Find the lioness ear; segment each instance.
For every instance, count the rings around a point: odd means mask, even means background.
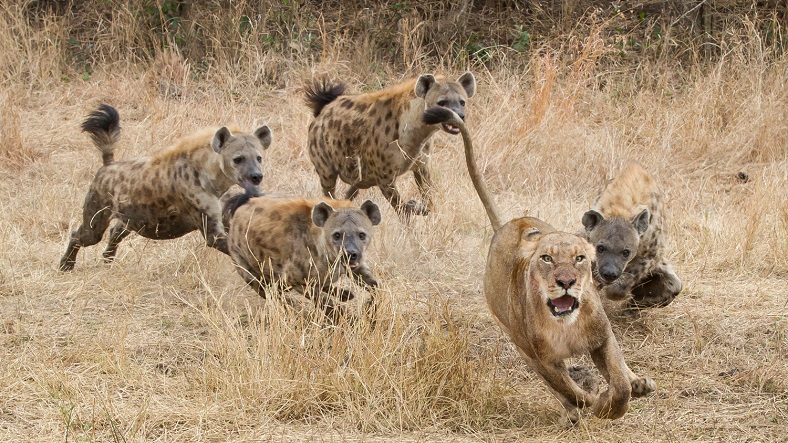
[[[261,143],[264,150],[268,148],[272,141],[272,133],[270,129],[266,124],[257,128],[253,133],[254,136],[258,138]]]
[[[211,142],[211,146],[215,152],[219,153],[223,147],[232,135],[232,134],[226,126],[219,129],[215,134]]]
[[[632,219],[632,223],[639,235],[642,235],[647,229],[649,225],[651,220],[651,216],[650,211],[646,208],[639,214]]]
[[[420,98],[424,98],[429,89],[437,82],[434,76],[430,74],[423,74],[425,75],[420,75],[418,79],[414,88],[415,95]]]
[[[367,216],[370,220],[373,226],[378,225],[381,221],[381,214],[379,208],[377,204],[370,200],[365,200],[360,207],[360,208]]]
[[[596,251],[594,246],[590,243],[583,237],[578,235],[582,242],[583,253],[586,257],[586,258],[592,262],[596,260]]]
[[[322,228],[327,220],[335,211],[327,202],[321,202],[313,207],[312,214],[312,220],[315,225]]]
[[[582,218],[582,222],[587,232],[591,232],[598,224],[604,220],[604,216],[597,211],[592,209],[587,211]]]
[[[459,77],[457,81],[465,90],[468,98],[472,97],[475,93],[476,83],[474,75],[470,72],[466,72],[460,77]]]

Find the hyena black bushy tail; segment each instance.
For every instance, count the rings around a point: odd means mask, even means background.
[[[94,144],[98,148],[102,154],[103,166],[111,165],[114,161],[114,151],[115,145],[120,137],[120,129],[119,114],[115,108],[106,104],[101,104],[98,109],[90,113],[87,119],[82,123],[81,128],[83,132],[89,133]]]
[[[334,83],[324,77],[324,79],[316,80],[310,85],[305,85],[304,90],[306,95],[305,102],[313,112],[314,117],[318,116],[324,107],[340,96],[344,95],[346,87],[344,83]]]
[[[463,119],[450,109],[443,107],[431,107],[424,112],[422,116],[422,121],[426,124],[434,124],[447,123],[457,127],[460,131],[464,142],[466,161],[470,177],[480,199],[490,220],[493,231],[497,231],[502,225],[499,214],[487,190],[484,182],[475,163],[472,140]]]

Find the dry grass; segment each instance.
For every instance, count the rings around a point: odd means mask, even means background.
[[[0,133],[0,262],[0,441],[12,441],[783,441],[788,430],[787,297],[788,261],[788,60],[770,54],[767,48],[734,35],[721,62],[681,69],[643,62],[634,76],[594,67],[605,43],[592,38],[577,41],[573,61],[547,50],[534,54],[522,68],[505,64],[489,72],[477,67],[478,92],[468,112],[482,171],[505,217],[534,214],[565,230],[577,230],[581,216],[607,180],[628,160],[640,160],[658,179],[667,194],[671,256],[686,288],[671,306],[627,318],[615,304],[608,306],[614,329],[633,369],[658,381],[657,394],[633,401],[625,417],[610,423],[588,416],[572,429],[559,425],[560,407],[492,322],[481,294],[481,275],[491,232],[467,175],[459,140],[438,134],[434,159],[437,213],[404,225],[386,205],[372,245],[370,263],[382,283],[376,329],[362,322],[332,326],[311,321],[274,301],[264,302],[243,285],[227,258],[205,247],[196,233],[167,243],[131,237],[121,245],[116,264],[107,266],[100,261],[101,245],[84,249],[73,274],[55,271],[70,230],[78,223],[84,193],[101,160],[78,124],[100,102],[109,102],[120,110],[124,134],[117,158],[147,154],[195,128],[228,122],[247,128],[266,122],[274,131],[274,143],[266,154],[265,189],[276,193],[318,196],[319,184],[304,151],[309,114],[297,88],[316,71],[348,80],[353,91],[374,88],[402,77],[395,67],[376,66],[365,49],[326,31],[321,62],[303,61],[238,40],[199,73],[186,55],[168,49],[140,56],[133,11],[121,7],[99,42],[137,55],[95,63],[87,81],[61,57],[56,19],[26,25],[14,5],[0,5],[0,77],[3,88]],[[421,29],[409,21],[402,36],[402,62],[412,70],[424,69]],[[454,77],[461,71],[439,61],[437,69]],[[400,184],[409,197],[417,193],[408,176]],[[362,195],[385,203],[377,190]]]

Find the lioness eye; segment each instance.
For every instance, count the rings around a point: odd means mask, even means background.
[[[628,258],[630,254],[630,250],[626,249],[622,251],[622,254],[624,258]]]
[[[583,255],[578,255],[576,258],[576,262],[578,263],[582,263],[585,259],[585,256]]]
[[[551,263],[553,262],[553,258],[551,256],[547,255],[543,255],[539,258],[546,263]]]
[[[335,232],[333,235],[333,239],[336,240],[340,240],[342,236],[343,235],[339,232]]]
[[[604,246],[602,245],[598,245],[596,248],[597,253],[602,253],[606,250]]]
[[[362,232],[358,234],[358,238],[361,240],[365,240],[366,238],[366,234],[363,232]]]
[[[233,159],[233,161],[235,164],[239,164],[243,162],[244,160],[244,158],[242,157],[237,157]]]

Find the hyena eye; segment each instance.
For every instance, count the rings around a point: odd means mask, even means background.
[[[463,100],[460,100],[460,105],[464,107],[466,104],[467,103]]]
[[[626,249],[622,251],[622,255],[624,258],[628,258],[631,252],[630,250]]]
[[[583,255],[580,255],[576,256],[576,262],[578,263],[582,263],[585,259],[586,257]]]
[[[358,234],[358,238],[361,240],[365,240],[367,236],[366,235],[364,232],[361,232]]]
[[[437,105],[443,107],[447,104],[446,100],[441,100],[437,102]]]
[[[237,158],[233,158],[234,165],[235,164],[241,164],[244,160],[244,158],[242,157],[235,157]]]
[[[601,253],[605,252],[606,248],[602,245],[597,245],[596,250],[596,252],[601,254]]]
[[[261,156],[257,156],[256,160],[257,160],[258,163],[261,163],[262,159],[262,157]]]
[[[339,232],[335,232],[332,237],[333,237],[334,240],[340,240],[342,238],[342,234]]]
[[[553,258],[550,256],[545,254],[540,257],[540,259],[546,263],[551,263],[553,262]]]

